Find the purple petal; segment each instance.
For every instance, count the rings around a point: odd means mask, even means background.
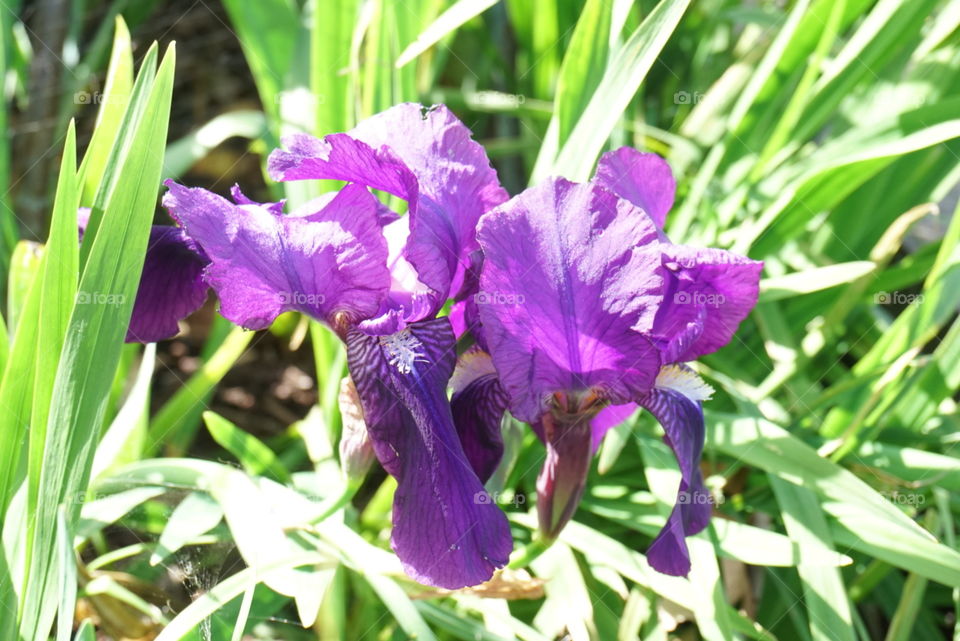
[[[268,158],[268,172],[274,180],[282,181],[312,179],[337,179],[364,185],[390,193],[416,205],[418,193],[418,185],[416,177],[388,147],[375,148],[358,138],[347,134],[330,134],[321,140],[306,134],[294,134],[284,137],[282,141],[284,148],[275,150]]]
[[[653,332],[663,343],[664,362],[685,362],[715,351],[728,343],[757,301],[759,281],[763,263],[719,249],[697,249],[680,245],[663,245],[662,267],[665,283],[664,303],[656,317]]]
[[[644,210],[654,221],[658,227],[662,228],[667,214],[674,202],[676,183],[668,163],[661,157],[653,153],[643,153],[631,147],[623,147],[603,155],[599,160],[594,181],[620,197],[626,199]]]
[[[592,433],[589,415],[571,416],[569,420],[556,418],[553,414],[545,414],[538,426],[547,448],[547,455],[537,479],[537,509],[540,532],[546,540],[554,540],[575,513],[583,494],[593,454]]]
[[[231,196],[237,205],[253,205],[264,208],[277,215],[282,215],[286,199],[275,202],[267,203],[258,203],[248,198],[241,190],[238,184],[234,184],[231,188]]]
[[[155,342],[175,336],[179,331],[179,322],[200,308],[206,300],[209,287],[203,280],[203,271],[210,261],[181,228],[155,225],[151,230],[137,294],[125,340],[129,343],[144,343]],[[78,239],[82,242],[90,216],[90,208],[78,208]]]
[[[387,249],[378,220],[378,203],[364,187],[347,186],[320,211],[300,216],[279,216],[265,208],[253,205],[235,205],[217,195],[202,189],[191,189],[167,180],[168,191],[162,202],[212,261],[205,273],[205,279],[216,291],[221,302],[221,313],[231,321],[249,329],[265,329],[282,311],[295,310],[332,323],[335,314],[343,314],[348,322],[366,318],[376,312],[389,286],[389,274],[386,267]]]
[[[421,583],[452,589],[482,583],[507,562],[512,542],[506,517],[491,500],[473,470],[458,437],[446,395],[446,385],[454,369],[455,341],[448,321],[442,318],[413,324],[395,335],[374,337],[352,329],[347,336],[348,365],[360,396],[369,435],[382,466],[398,480],[394,498],[392,544],[407,573]]]
[[[628,403],[619,405],[610,405],[600,410],[594,418],[592,422],[593,434],[592,439],[593,449],[594,453],[600,446],[604,437],[609,430],[621,424],[627,420],[639,409],[635,403]]]
[[[480,480],[483,484],[493,475],[503,455],[504,447],[501,432],[501,421],[507,406],[507,396],[500,384],[490,356],[478,349],[464,354],[459,360],[451,381],[452,390],[451,409],[459,437],[467,458]]]
[[[659,274],[658,230],[641,210],[596,185],[572,183],[558,178],[529,189],[484,217],[478,235],[485,256],[477,302],[485,336],[498,372],[511,400],[511,412],[519,419],[533,423],[546,411],[546,400],[554,391],[592,389],[615,404],[628,402],[651,388],[659,367],[659,354],[640,330],[650,326],[662,294],[662,278]]]
[[[469,256],[476,248],[475,229],[482,214],[507,200],[508,196],[500,184],[483,147],[473,140],[470,130],[443,104],[426,110],[419,104],[405,103],[396,106],[359,124],[351,134],[373,146],[388,145],[417,177],[420,190],[420,201],[411,224],[411,237],[407,249],[408,258],[418,271],[423,282],[446,297],[459,289],[466,269],[470,266]]]
[[[130,322],[126,336],[126,342],[150,343],[175,336],[179,331],[178,321],[190,315],[202,306],[206,300],[209,287],[203,279],[203,271],[208,263],[180,228],[169,226],[152,226],[143,268]]]
[[[434,312],[440,307],[445,299],[460,289],[471,253],[476,249],[475,228],[480,215],[506,200],[508,195],[500,186],[483,148],[471,138],[471,132],[443,105],[425,111],[421,105],[405,102],[362,122],[348,134],[335,134],[320,140],[302,134],[284,139],[285,150],[274,151],[268,163],[271,176],[279,180],[334,178],[351,181],[388,192],[408,200],[410,213],[410,236],[404,253],[418,273],[420,281],[435,292]]]
[[[700,389],[685,393],[681,385],[674,388],[663,384],[664,374],[660,373],[658,387],[639,399],[639,404],[652,413],[665,430],[665,441],[675,453],[681,472],[681,480],[678,490],[677,500],[665,525],[648,550],[647,557],[652,567],[658,571],[675,576],[684,576],[690,571],[690,560],[685,538],[701,531],[708,525],[711,511],[711,497],[704,484],[699,465],[703,449],[705,432],[703,415],[700,400],[704,397]],[[700,381],[687,370],[672,366],[664,369],[682,380]]]

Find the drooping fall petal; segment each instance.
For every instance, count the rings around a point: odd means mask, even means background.
[[[451,589],[482,583],[507,562],[513,544],[506,517],[485,491],[460,443],[446,395],[446,386],[454,368],[455,340],[447,318],[414,323],[396,334],[372,337],[354,329],[347,335],[348,365],[360,397],[370,438],[380,463],[398,482],[394,497],[392,545],[409,576],[423,583]]]

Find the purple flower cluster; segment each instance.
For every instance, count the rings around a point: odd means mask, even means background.
[[[711,511],[699,465],[704,442],[702,403],[712,391],[684,363],[725,346],[756,302],[761,263],[720,250],[671,244],[661,228],[674,199],[675,182],[668,164],[658,156],[625,147],[602,156],[593,180],[580,184],[554,177],[510,199],[481,147],[448,108],[401,104],[369,119],[350,132],[318,138],[293,134],[269,157],[268,171],[276,181],[338,179],[348,185],[284,215],[284,203],[254,203],[234,188],[232,202],[213,193],[168,181],[164,204],[180,228],[161,228],[145,271],[128,339],[156,340],[175,331],[176,321],[201,305],[208,287],[216,291],[224,317],[248,329],[266,328],[282,311],[298,311],[328,324],[346,343],[349,369],[376,458],[398,484],[394,499],[392,545],[411,578],[451,589],[481,583],[506,564],[513,545],[505,514],[483,490],[503,454],[500,426],[505,411],[530,424],[546,446],[546,459],[537,482],[540,537],[553,540],[576,511],[594,453],[605,433],[640,406],[657,418],[683,474],[675,507],[647,554],[652,567],[669,574],[684,575],[691,569],[685,538],[705,528]],[[407,215],[398,217],[369,190],[389,193],[407,202]],[[457,343],[473,346],[457,358]]]

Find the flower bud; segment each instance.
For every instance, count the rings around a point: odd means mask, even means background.
[[[342,469],[348,481],[358,482],[363,479],[373,462],[375,455],[367,430],[362,409],[356,388],[351,378],[347,376],[342,379],[338,396],[338,400],[343,426],[339,447],[340,460]]]
[[[540,535],[547,541],[554,540],[575,512],[582,497],[592,457],[592,429],[589,415],[560,415],[547,412],[541,420],[543,436],[547,449],[547,456],[537,480],[537,507]]]

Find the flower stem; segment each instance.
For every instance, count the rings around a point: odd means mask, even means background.
[[[342,493],[329,501],[322,512],[317,517],[310,519],[310,524],[316,524],[321,522],[347,505],[358,491],[361,484],[358,482],[349,481]]]
[[[527,566],[549,548],[553,541],[537,537],[524,547],[514,551],[507,566],[510,569],[519,569]]]

